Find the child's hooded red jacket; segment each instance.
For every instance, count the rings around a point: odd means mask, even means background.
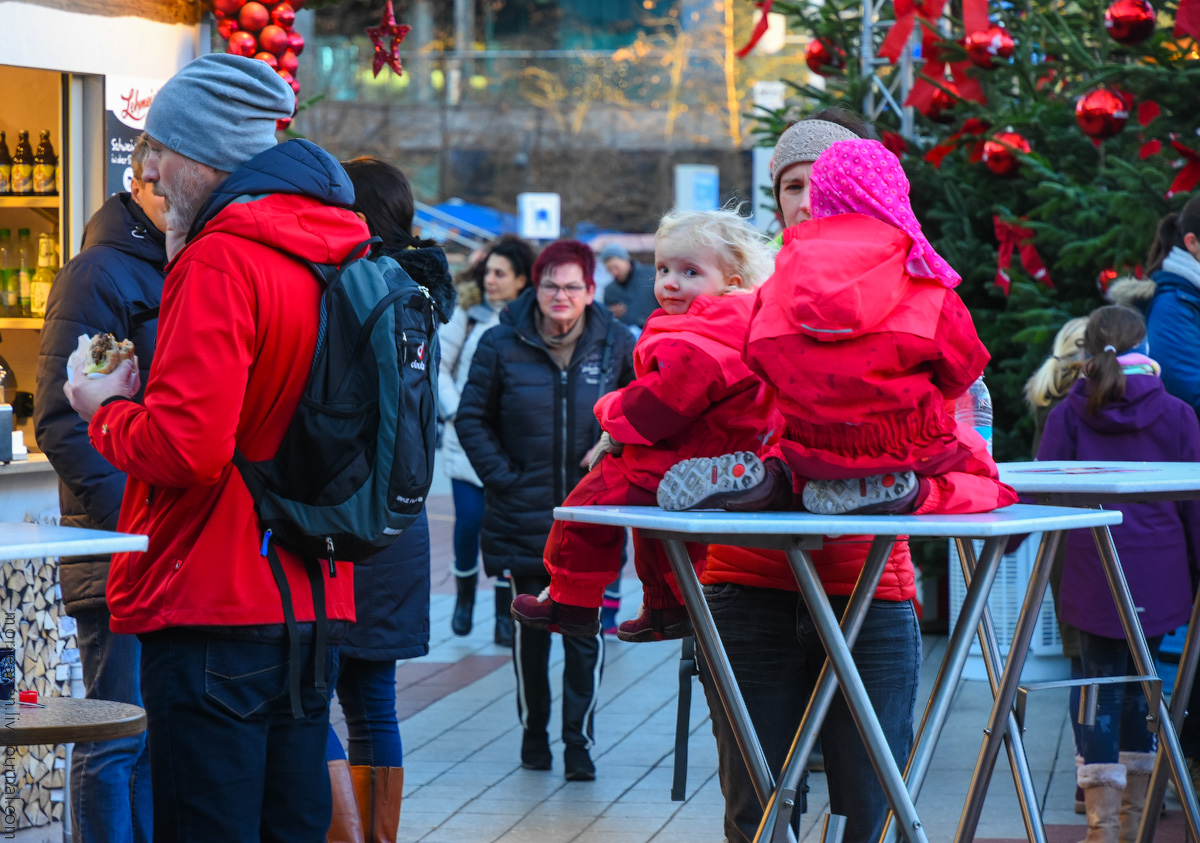
[[[659,308],[648,320],[634,352],[635,381],[623,389],[604,395],[594,408],[602,428],[626,447],[616,462],[632,484],[655,491],[665,472],[678,462],[692,457],[715,456],[739,450],[760,451],[764,444],[778,436],[780,421],[764,384],[747,366],[741,356],[754,300],[753,295],[732,293],[717,297],[698,296],[685,314],[669,315]]]
[[[843,214],[787,228],[774,275],[758,290],[745,350],[746,364],[777,391],[778,408],[787,420],[782,448],[789,465],[803,476],[827,479],[865,476],[892,470],[911,470],[935,475],[961,463],[954,419],[946,404],[963,393],[983,371],[989,356],[960,297],[937,281],[911,277],[904,268],[912,240],[901,230],[862,214]]]

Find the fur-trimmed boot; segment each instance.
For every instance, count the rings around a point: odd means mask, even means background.
[[[364,836],[350,767],[346,759],[328,761],[327,765],[329,772],[332,797],[332,809],[331,824],[327,834],[327,843],[364,843]]]
[[[352,766],[351,772],[366,843],[396,843],[400,820],[404,778],[404,767],[393,767]]]
[[[1136,840],[1148,792],[1149,782],[1154,766],[1155,754],[1139,752],[1119,752],[1120,763],[1126,768],[1126,786],[1122,799],[1119,819],[1120,843],[1132,843]]]
[[[1086,837],[1079,843],[1119,843],[1121,806],[1126,784],[1126,769],[1121,763],[1083,764],[1077,771],[1077,782],[1084,790],[1088,830]]]

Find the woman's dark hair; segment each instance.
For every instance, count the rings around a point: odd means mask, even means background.
[[[589,246],[577,240],[563,239],[549,244],[541,253],[534,264],[530,278],[533,284],[539,284],[543,278],[561,266],[572,264],[577,265],[581,268],[586,286],[590,289],[594,287],[595,254]]]
[[[526,280],[526,287],[532,285],[534,277],[532,271],[535,261],[536,253],[532,245],[515,234],[504,234],[488,250],[483,259],[483,263],[486,267],[487,258],[493,255],[498,255],[509,260],[516,277],[524,276]]]
[[[1146,337],[1146,324],[1140,313],[1132,308],[1118,305],[1111,305],[1096,309],[1090,314],[1083,338],[1083,348],[1089,356],[1083,368],[1090,386],[1090,393],[1086,410],[1089,415],[1095,414],[1109,401],[1123,397],[1125,393],[1126,381],[1118,356],[1127,352],[1139,344]]]
[[[433,240],[421,240],[412,234],[412,224],[414,213],[414,201],[409,181],[399,169],[376,157],[364,156],[342,163],[354,187],[356,201],[351,209],[364,215],[370,233],[381,238],[385,250],[397,250],[412,247],[420,248],[435,245]]]
[[[850,109],[840,106],[831,106],[811,114],[806,115],[804,119],[815,119],[836,124],[843,127],[864,139],[880,141],[880,137],[874,126],[862,115]]]
[[[1184,236],[1190,233],[1200,237],[1200,196],[1195,196],[1188,201],[1180,211],[1171,213],[1163,217],[1158,224],[1155,239],[1151,246],[1146,261],[1148,275],[1161,269],[1164,260],[1174,247],[1185,248]]]

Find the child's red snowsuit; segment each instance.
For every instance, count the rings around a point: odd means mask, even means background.
[[[746,364],[774,388],[786,428],[777,450],[799,479],[839,479],[910,470],[929,479],[931,491],[917,512],[978,513],[1017,502],[1016,492],[1003,483],[981,437],[970,428],[955,424],[952,403],[981,375],[990,356],[976,334],[970,314],[957,294],[937,281],[914,278],[904,270],[912,240],[896,227],[861,214],[843,214],[787,228],[773,275],[758,291],[745,351]]]
[[[595,408],[601,427],[625,447],[620,456],[608,455],[578,483],[563,505],[654,505],[657,488],[667,470],[682,460],[743,450],[757,452],[776,437],[781,422],[765,386],[741,359],[754,296],[734,293],[718,297],[698,296],[686,314],[672,316],[659,309],[649,318],[634,352],[635,382],[600,399]],[[543,561],[552,578],[549,596],[560,603],[599,608],[605,586],[618,575],[624,528],[556,521],[547,542]],[[683,603],[665,553],[657,541],[645,540],[634,530],[635,565],[644,587],[644,603],[649,608],[666,608]],[[705,544],[689,544],[689,552],[699,574],[706,554]]]

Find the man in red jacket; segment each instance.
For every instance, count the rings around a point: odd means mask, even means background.
[[[292,114],[294,93],[264,62],[218,53],[191,62],[159,90],[145,123],[151,151],[143,176],[168,205],[168,274],[165,281],[154,370],[140,404],[132,401],[139,379],[135,362],[125,362],[110,376],[88,381],[76,370],[67,397],[86,420],[94,447],[129,477],[118,525],[120,531],[149,534],[147,553],[114,555],[107,593],[113,631],[140,635],[143,699],[147,710],[154,797],[154,836],[157,841],[323,841],[330,822],[330,789],[323,755],[328,727],[330,652],[316,653],[314,595],[322,585],[332,638],[354,617],[352,569],[339,561],[335,577],[322,567],[315,583],[297,556],[277,549],[299,630],[300,659],[290,661],[282,594],[261,551],[263,536],[250,494],[230,460],[236,447],[252,462],[273,457],[301,398],[317,338],[320,286],[305,262],[340,263],[370,234],[351,210],[353,187],[336,159],[304,140],[275,145],[275,120]],[[302,670],[298,700],[289,695],[289,674]]]

